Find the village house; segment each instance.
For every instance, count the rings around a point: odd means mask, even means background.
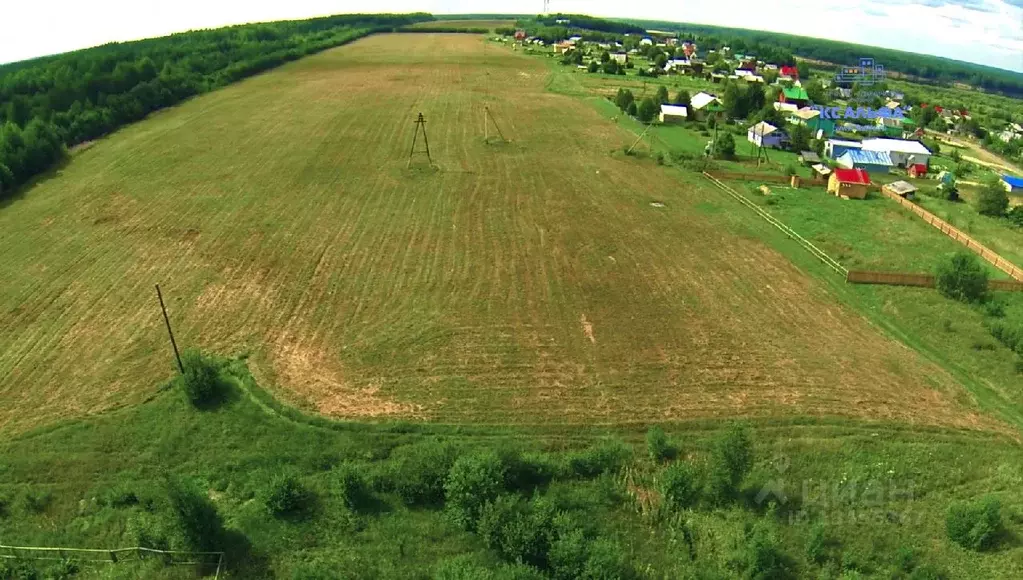
[[[646,37],[642,39],[641,38],[640,45],[648,46],[652,46],[654,43],[652,39],[648,37]]]
[[[850,149],[835,159],[837,166],[848,169],[862,169],[870,173],[888,173],[893,166],[892,160],[887,153],[880,151],[873,151]]]
[[[780,148],[787,139],[787,137],[784,131],[766,122],[762,121],[748,128],[747,140],[758,146]]]
[[[662,104],[660,108],[659,121],[663,124],[679,124],[684,122],[687,118],[687,110],[685,106],[672,105]]]
[[[867,151],[885,152],[889,156],[893,164],[900,167],[906,167],[911,164],[928,164],[932,152],[917,141],[882,138],[872,138],[862,141],[862,150]]]
[[[830,139],[825,142],[824,152],[825,156],[832,159],[836,159],[847,151],[850,150],[859,150],[862,146],[861,142],[836,139]]]
[[[774,102],[772,105],[775,110],[784,113],[794,113],[799,110],[798,105],[792,103]]]
[[[909,200],[915,199],[914,198],[917,188],[908,182],[901,180],[882,186],[882,190],[887,192]]]
[[[779,102],[788,103],[792,103],[802,108],[809,104],[809,98],[805,90],[800,87],[784,87],[780,93],[778,98]]]
[[[691,97],[690,104],[693,119],[701,120],[706,117],[706,113],[721,110],[719,99],[715,96],[704,92],[700,92]]]
[[[789,77],[793,79],[798,79],[799,75],[797,67],[793,66],[786,66],[788,65],[780,67],[780,75],[783,76]]]
[[[828,184],[828,192],[841,197],[852,199],[865,199],[867,195],[867,191],[871,181],[867,172],[861,169],[836,169],[830,176]]]
[[[626,64],[628,61],[628,54],[623,52],[618,52],[616,53],[611,53],[610,55],[611,59],[622,65]]]
[[[815,137],[820,138],[820,136],[830,136],[834,134],[835,130],[835,120],[821,118],[821,111],[810,107],[805,107],[792,112],[787,119],[789,123],[797,125],[803,125],[809,128]]]

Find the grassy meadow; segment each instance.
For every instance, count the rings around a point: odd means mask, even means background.
[[[226,552],[225,578],[1015,578],[1023,574],[1023,464],[1019,442],[1023,397],[1013,355],[989,336],[985,313],[923,289],[847,285],[793,242],[687,168],[621,153],[643,129],[607,101],[621,77],[601,79],[467,34],[381,34],[292,63],[152,116],[74,153],[67,163],[0,208],[0,385],[0,544],[105,548],[140,545]],[[776,188],[772,196],[734,186],[851,268],[930,270],[957,245],[885,199],[841,201],[816,188]],[[197,409],[181,391],[154,290],[161,285],[179,345],[218,354],[222,400]],[[1000,501],[1000,524],[980,551],[948,539],[949,506],[986,497]],[[55,577],[176,579],[211,570],[149,562],[87,565],[61,577],[56,564],[33,565]],[[651,130],[653,150],[700,153],[706,138],[685,126]],[[426,116],[433,166],[408,154],[418,112]],[[776,173],[796,156],[772,152],[772,163],[756,169],[743,159],[720,167]],[[509,142],[484,142],[484,108],[489,109]],[[1008,317],[1023,316],[1023,293],[1004,298]],[[0,561],[0,579],[15,566],[24,562]]]

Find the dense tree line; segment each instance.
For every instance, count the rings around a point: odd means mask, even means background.
[[[453,26],[440,26],[418,27],[408,26],[399,28],[398,31],[404,33],[447,33],[480,34],[486,34],[490,33],[490,28],[478,27],[469,28]]]
[[[785,34],[711,26],[654,21],[629,20],[646,27],[667,30],[679,30],[702,38],[702,43],[711,47],[728,45],[736,52],[751,52],[765,60],[766,49],[771,47],[783,49],[802,57],[844,65],[858,64],[860,57],[872,57],[887,70],[915,76],[937,84],[961,82],[987,90],[1017,97],[1023,97],[1023,74],[986,66],[933,56],[835,41]]]
[[[341,15],[307,20],[253,24],[190,32],[133,42],[109,44],[93,48],[0,66],[0,196],[52,166],[63,154],[65,147],[96,138],[159,109],[313,53],[349,42],[366,35],[433,19],[426,13],[402,15]]]
[[[612,33],[622,35],[626,34],[643,35],[646,31],[644,27],[625,22],[608,20],[584,15],[557,13],[559,14],[537,16],[536,21],[545,26],[556,26],[559,20],[566,21],[571,27],[594,31]]]

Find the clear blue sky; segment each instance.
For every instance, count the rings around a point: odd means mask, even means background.
[[[550,11],[690,22],[801,34],[944,56],[1023,72],[1023,0],[719,0],[693,3],[663,0],[550,0]],[[506,13],[540,13],[543,0],[376,0],[372,2],[354,2],[350,0],[177,0],[169,2],[141,2],[137,0],[7,0],[3,9],[3,31],[0,35],[0,62],[8,62],[120,40],[130,40],[186,30],[257,21],[300,18],[348,12]]]

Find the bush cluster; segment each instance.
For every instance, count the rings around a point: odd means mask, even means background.
[[[966,548],[979,551],[990,549],[995,545],[1002,531],[1002,523],[1000,502],[995,498],[989,496],[973,503],[960,502],[952,504],[949,508],[946,518],[946,528],[948,537],[954,542]]]
[[[181,357],[181,361],[184,368],[183,377],[183,384],[186,395],[193,406],[204,407],[216,402],[223,396],[226,386],[220,370],[220,366],[216,360],[197,349],[191,348],[184,351]]]

